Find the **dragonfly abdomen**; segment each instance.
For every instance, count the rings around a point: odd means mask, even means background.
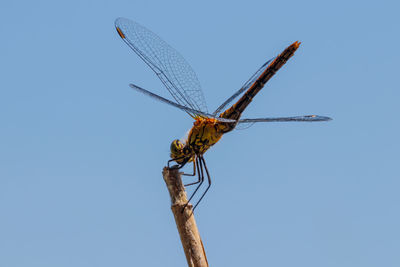
[[[220,115],[221,118],[233,119],[234,120],[239,120],[241,115],[243,112],[251,102],[255,96],[264,86],[269,80],[289,59],[299,47],[300,43],[296,41],[291,45],[285,49],[282,53],[278,55],[259,77],[243,95],[238,101]],[[227,131],[232,130],[236,125],[231,123],[232,128]]]

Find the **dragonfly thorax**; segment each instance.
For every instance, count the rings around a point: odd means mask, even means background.
[[[195,155],[202,155],[212,146],[219,141],[222,136],[226,131],[227,127],[227,123],[223,123],[211,118],[207,118],[197,117],[191,129],[188,134],[186,142],[184,143],[179,140],[174,140],[171,144],[171,158],[175,160],[178,163],[188,162],[192,161]]]

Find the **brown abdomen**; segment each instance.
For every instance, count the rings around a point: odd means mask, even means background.
[[[293,56],[294,52],[299,48],[300,42],[297,41],[288,47],[280,54],[276,58],[265,70],[259,77],[244,94],[239,100],[228,109],[219,116],[221,117],[230,119],[239,120],[241,115],[246,108],[250,103],[254,97],[264,86],[267,81],[286,63],[289,58]],[[231,127],[226,130],[228,131],[232,130],[236,125],[231,123]]]

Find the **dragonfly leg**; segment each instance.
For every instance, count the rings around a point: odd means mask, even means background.
[[[170,165],[171,162],[175,161],[175,159],[170,159],[169,161],[168,159],[167,166],[169,168],[171,168]],[[173,165],[176,166],[178,165]]]
[[[189,176],[196,176],[196,171],[197,163],[196,165],[197,160],[196,160],[194,161],[193,162],[193,173],[189,174],[185,173],[181,173],[182,175]],[[180,165],[175,165],[171,167],[172,168],[180,169],[181,168],[187,163],[187,160],[186,160]],[[188,186],[196,184],[200,182],[200,178],[198,181],[193,183],[185,184],[185,186]],[[169,165],[170,162],[176,160],[183,159],[183,157],[181,158],[172,159],[168,161],[168,165]],[[168,166],[169,169],[170,167]]]
[[[199,158],[200,165],[204,166],[204,168],[206,172],[208,180],[208,185],[206,189],[198,201],[193,208],[192,212],[193,212],[203,198],[204,197],[211,186],[211,180],[205,161],[204,159],[201,155]],[[204,182],[204,178],[203,176],[203,180]]]
[[[191,158],[185,158],[185,156],[183,156],[181,157],[168,160],[167,164],[168,168],[180,169],[185,166],[185,165],[189,160]],[[177,160],[182,160],[180,159],[185,159],[182,163],[175,165],[171,167],[170,168],[170,163]]]
[[[194,191],[187,202],[184,206],[182,210],[182,214],[183,213],[185,209],[192,199],[201,186],[204,181],[204,175],[203,170],[202,163],[198,157],[196,157],[195,161],[197,161],[197,166],[199,181],[196,183],[200,183],[199,184]]]
[[[198,160],[197,157],[195,161],[193,161],[193,174],[187,174],[183,173],[182,175],[190,176],[194,176],[196,175],[196,167],[198,170],[199,166],[197,163]],[[185,187],[200,183],[201,181],[200,176],[198,180],[198,181],[191,183],[183,185],[185,186]],[[199,170],[197,171],[198,173],[199,171]]]

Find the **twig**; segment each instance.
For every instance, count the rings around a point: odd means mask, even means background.
[[[208,264],[205,252],[192,210],[192,205],[190,204],[182,211],[187,201],[186,193],[182,183],[181,176],[178,169],[170,169],[166,167],[163,170],[163,177],[171,197],[171,209],[174,215],[175,220],[189,267],[208,267]]]

